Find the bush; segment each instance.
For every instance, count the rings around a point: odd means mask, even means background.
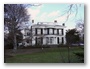
[[[13,43],[11,42],[6,42],[8,43],[4,43],[4,48],[7,49],[13,49]]]
[[[81,62],[84,62],[84,52],[76,52],[78,53],[74,53],[78,58]]]
[[[67,47],[67,45],[62,44],[58,44],[60,45],[57,45],[57,47]]]

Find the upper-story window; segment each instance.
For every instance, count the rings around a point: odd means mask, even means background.
[[[44,28],[43,34],[47,34],[47,30],[48,29]]]
[[[43,29],[41,28],[35,28],[35,30],[36,33],[34,34],[38,35],[36,34],[41,35],[43,34]]]
[[[41,35],[46,34],[49,35],[53,35],[51,34],[56,35],[63,35],[64,34],[63,29],[50,28],[43,28],[45,29],[41,28],[35,28],[35,34],[38,35],[36,34]]]
[[[37,29],[37,34],[41,34],[41,29]]]
[[[59,31],[59,35],[63,35],[60,33],[62,33],[60,28]]]
[[[54,29],[54,34],[57,34],[57,29]]]
[[[44,34],[50,35],[48,34],[53,34],[53,29],[51,28],[45,28],[44,30]]]
[[[51,34],[53,34],[53,29],[51,27],[49,30],[50,35]]]
[[[62,32],[63,34],[62,29],[57,29],[57,34],[59,35],[63,35]]]

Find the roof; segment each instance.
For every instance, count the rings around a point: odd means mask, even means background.
[[[32,24],[32,27],[67,27],[63,25],[60,25],[60,23],[55,22],[57,23],[53,22],[39,22],[36,24]]]

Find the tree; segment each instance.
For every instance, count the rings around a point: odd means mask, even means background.
[[[68,45],[69,43],[69,45],[73,43],[78,43],[80,39],[79,36],[79,35],[76,29],[70,29],[72,30],[68,30],[66,33],[66,40]]]
[[[67,22],[70,16],[74,13],[75,15],[74,16],[76,19],[77,14],[78,16],[79,8],[84,5],[80,4],[69,4],[65,10],[66,11],[62,14],[65,15],[66,15],[66,22]]]
[[[76,21],[76,26],[77,30],[79,27],[81,30],[84,29],[84,20],[83,19],[79,19],[77,20]]]
[[[84,20],[80,19],[76,21],[76,29],[78,30],[80,37],[80,42],[84,43]]]
[[[23,23],[27,23],[29,20],[29,15],[27,13],[26,5],[20,4],[4,4],[4,26],[8,27],[9,33],[11,33],[13,41],[13,47],[15,51],[17,48],[17,37],[16,36],[18,35],[18,31],[20,33],[19,31],[21,27],[24,27],[20,25]]]
[[[79,35],[76,29],[70,29],[72,30],[69,29],[66,33],[66,40],[68,47],[67,45],[68,51],[68,61],[70,64],[70,45],[74,43],[78,43],[80,39],[79,36]]]

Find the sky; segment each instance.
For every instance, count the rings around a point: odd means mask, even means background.
[[[45,4],[34,4],[34,6],[29,7],[28,10],[28,14],[30,14],[30,21],[33,20],[36,22],[34,23],[41,22],[54,22],[54,20],[58,20],[57,21],[61,26],[62,23],[66,23],[65,24],[68,30],[69,29],[75,28],[76,24],[76,21],[80,19],[84,20],[84,4],[77,4],[77,6],[76,5],[72,8],[72,12],[68,20],[69,21],[66,21],[67,17],[67,14],[65,14],[66,12],[69,8],[69,5],[71,4],[58,4],[60,3],[52,4],[49,3]],[[77,15],[75,14],[76,12],[75,6],[76,7],[78,7],[77,11]]]

